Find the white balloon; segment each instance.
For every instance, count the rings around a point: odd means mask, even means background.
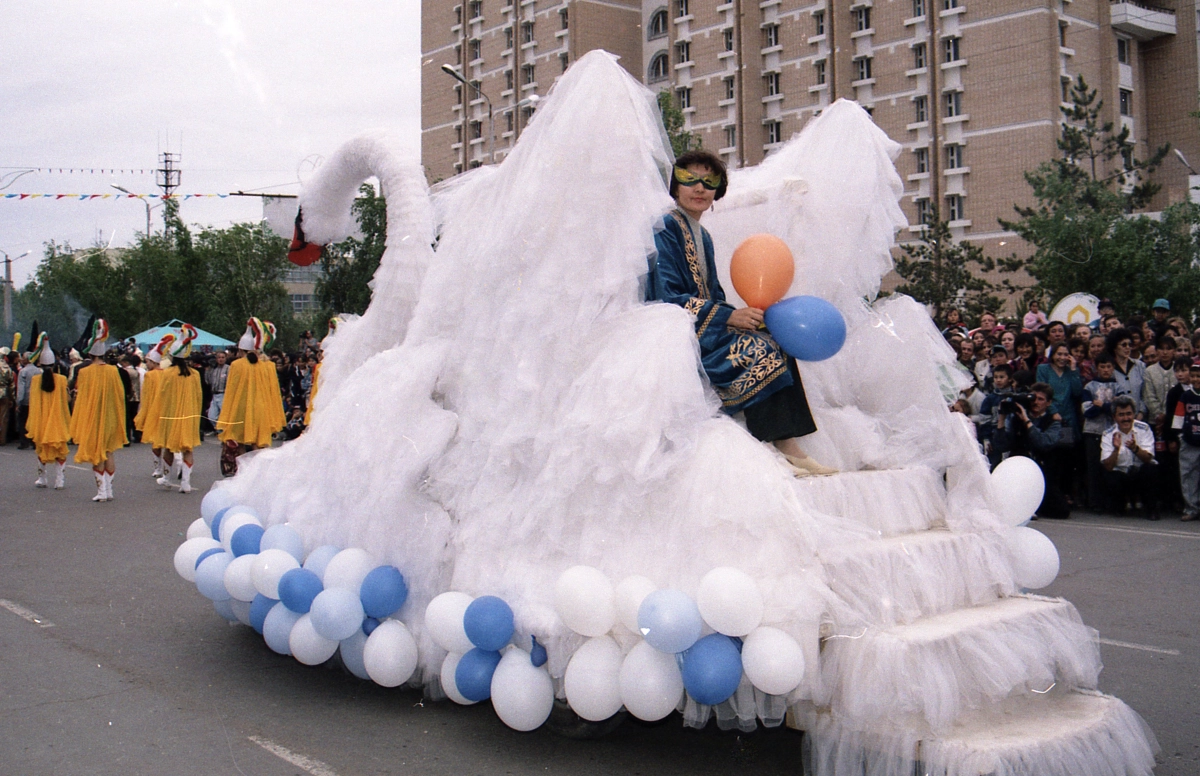
[[[491,701],[496,714],[509,727],[519,731],[530,731],[540,727],[548,718],[554,706],[554,684],[545,668],[531,665],[529,653],[514,647],[505,653],[494,672],[491,684]]]
[[[451,591],[436,596],[428,605],[425,614],[425,627],[431,638],[442,648],[451,653],[463,654],[475,647],[467,637],[463,625],[463,617],[466,609],[474,599],[466,593]]]
[[[763,616],[764,602],[756,582],[750,576],[738,569],[730,567],[719,567],[711,570],[701,580],[697,594],[697,605],[703,618],[716,632],[735,637],[745,636],[759,626]]]
[[[229,602],[231,608],[235,615],[237,620],[248,627],[251,623],[250,614],[251,603],[247,601],[242,601],[232,598]]]
[[[1036,462],[1029,458],[1021,456],[1011,456],[1000,463],[991,473],[992,493],[1000,515],[1006,524],[1013,526],[1019,526],[1029,520],[1035,513],[1043,498],[1045,490],[1045,483],[1043,475]]]
[[[1050,585],[1058,575],[1060,568],[1060,559],[1057,549],[1051,540],[1039,531],[1029,527],[1015,527],[1007,533],[1006,540],[1014,559],[1014,569],[1017,585],[1029,589],[1039,589]]]
[[[306,556],[303,562],[303,568],[312,571],[320,578],[323,578],[325,570],[330,560],[340,552],[340,549],[332,545],[323,545],[316,548]]]
[[[221,520],[219,528],[220,541],[226,551],[232,552],[231,543],[234,532],[239,528],[245,525],[257,525],[261,527],[261,524],[257,517],[243,513],[237,513],[235,514],[231,512],[226,514]]]
[[[271,609],[264,620],[263,633],[264,639],[269,648],[279,654],[289,655],[291,651],[289,644],[291,630],[302,615],[291,611],[281,603],[276,603]]]
[[[632,715],[644,721],[655,721],[665,718],[676,708],[684,690],[683,680],[675,656],[658,651],[643,641],[639,641],[625,658],[620,668],[619,679],[620,694],[623,704]]]
[[[222,551],[210,555],[202,560],[196,569],[196,582],[197,588],[201,594],[213,601],[225,601],[232,598],[224,585],[224,574],[227,567],[233,558],[230,553]]]
[[[367,639],[366,635],[360,627],[354,634],[339,643],[338,651],[342,661],[348,671],[360,679],[367,680],[371,678],[366,669],[364,661],[364,651]]]
[[[322,579],[325,589],[338,588],[350,589],[357,595],[364,577],[377,565],[371,554],[360,548],[348,548],[337,553],[326,565]]]
[[[189,538],[178,547],[174,555],[174,567],[179,576],[189,582],[195,583],[196,561],[206,550],[220,548],[220,543],[211,538],[211,533],[206,537]]]
[[[309,612],[315,631],[324,638],[337,641],[349,638],[356,630],[360,630],[365,616],[360,598],[356,592],[345,588],[332,588],[323,590],[313,599]]]
[[[363,660],[366,672],[371,680],[384,687],[396,687],[408,681],[416,670],[419,656],[416,642],[405,624],[397,620],[386,620],[376,627],[367,639],[363,654]]]
[[[234,506],[234,498],[227,488],[213,487],[203,498],[201,502],[201,518],[207,525],[211,525],[212,518],[219,510]],[[211,532],[207,535],[211,537]]]
[[[260,551],[270,549],[282,549],[295,557],[298,562],[304,561],[304,548],[303,541],[298,533],[287,524],[277,524],[266,529],[260,541]]]
[[[206,537],[211,539],[211,529],[203,518],[198,518],[190,524],[186,533],[186,539]]]
[[[798,642],[785,632],[776,628],[764,626],[757,628],[747,636],[743,643],[742,658],[744,672],[754,686],[763,692],[772,695],[786,695],[795,689],[803,679],[806,667],[803,652]]]
[[[466,698],[458,691],[455,679],[456,669],[463,654],[451,652],[447,655],[443,662],[440,675],[441,684],[444,692],[454,702],[461,705],[473,705],[477,701],[471,701]]]
[[[278,586],[280,578],[288,571],[299,567],[299,563],[286,550],[272,549],[261,552],[256,555],[252,573],[254,584],[258,592],[271,599],[278,600],[279,596]]]
[[[622,655],[617,643],[608,637],[597,637],[588,640],[571,657],[564,676],[564,687],[569,706],[583,719],[595,722],[606,720],[618,712],[622,705],[619,677],[622,663]]]
[[[249,554],[234,558],[227,567],[224,574],[224,584],[233,599],[245,602],[252,602],[257,592],[253,578],[253,569],[257,554]]]
[[[579,634],[590,637],[604,636],[616,622],[613,586],[605,575],[594,567],[579,565],[568,569],[559,576],[554,589],[554,602],[557,613],[567,627]]]
[[[339,645],[338,641],[325,638],[318,633],[313,626],[310,614],[304,614],[294,624],[289,635],[289,647],[292,654],[298,661],[307,665],[320,665],[329,660],[337,650]]]
[[[643,576],[636,575],[625,578],[617,585],[614,592],[615,605],[619,620],[623,625],[635,634],[639,632],[637,618],[638,610],[646,596],[658,589],[652,580]]]

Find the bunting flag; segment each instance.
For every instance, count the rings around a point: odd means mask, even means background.
[[[187,200],[193,198],[228,198],[229,194],[202,193],[186,194],[134,194],[112,193],[86,194],[67,193],[63,194],[35,193],[5,193],[2,198],[19,200],[34,199],[49,199],[60,200],[65,199],[79,201],[83,200],[132,198],[143,199],[178,199]]]

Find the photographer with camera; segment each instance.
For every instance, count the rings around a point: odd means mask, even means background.
[[[1116,498],[1116,508],[1122,509],[1126,499],[1140,498],[1145,508],[1147,520],[1159,520],[1156,501],[1157,469],[1154,454],[1154,435],[1149,425],[1135,419],[1136,405],[1131,396],[1121,395],[1112,401],[1115,425],[1106,430],[1101,440],[1101,453],[1104,478],[1109,490]]]
[[[1045,495],[1036,513],[1041,517],[1063,519],[1069,517],[1069,507],[1059,487],[1053,451],[1061,436],[1062,418],[1050,409],[1055,391],[1046,383],[1034,383],[1028,393],[1016,393],[1001,400],[997,415],[997,426],[992,437],[993,447],[997,452],[1030,457],[1041,468],[1045,482]]]

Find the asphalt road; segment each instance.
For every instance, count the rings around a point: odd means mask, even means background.
[[[171,559],[217,470],[215,444],[198,450],[194,495],[159,489],[149,477],[150,453],[141,445],[117,453],[116,501],[94,505],[92,477],[83,467],[68,469],[66,490],[34,490],[35,457],[10,445],[0,451],[0,774],[73,776],[115,774],[362,776],[369,774],[724,774],[734,771],[798,774],[801,736],[784,728],[746,734],[684,730],[675,716],[655,726],[629,721],[601,741],[569,741],[544,729],[523,735],[507,729],[484,703],[473,707],[423,702],[419,692],[383,689],[336,669],[307,667],[271,652],[249,628],[226,625],[198,593],[174,574]],[[1200,525],[1078,515],[1069,522],[1036,522],[1059,546],[1064,570],[1048,593],[1070,597],[1105,640],[1102,688],[1125,699],[1149,721],[1163,747],[1159,776],[1200,774],[1197,619]]]

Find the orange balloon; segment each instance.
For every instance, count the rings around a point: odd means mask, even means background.
[[[737,292],[748,305],[763,310],[782,299],[789,289],[793,281],[795,268],[793,255],[785,242],[771,234],[761,233],[752,235],[744,240],[733,253],[730,270],[732,282]]]

